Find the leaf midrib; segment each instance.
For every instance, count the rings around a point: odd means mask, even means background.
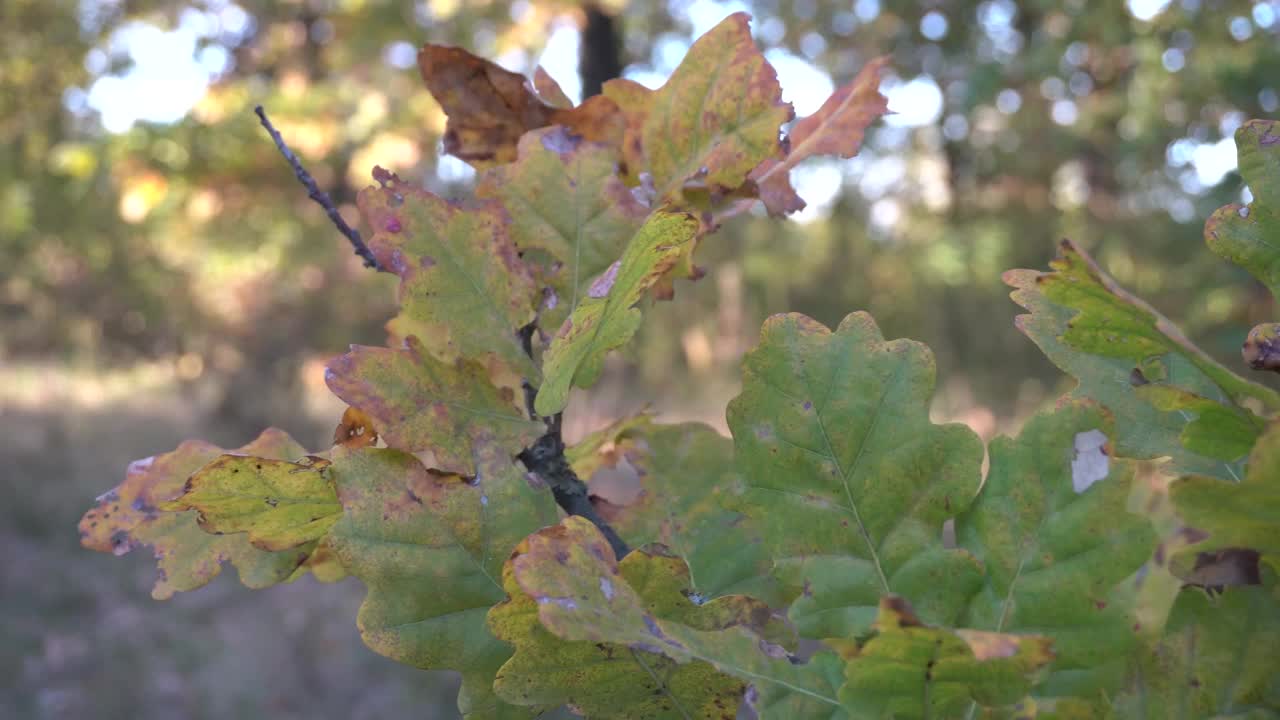
[[[839,360],[835,365],[822,406],[815,406],[815,417],[829,456],[841,477],[841,482],[849,508],[857,525],[857,529],[863,540],[871,557],[883,590],[887,594],[891,592],[877,549],[854,501],[849,483],[852,476],[857,473],[868,443],[876,431],[889,390],[896,386],[901,375],[905,363],[896,363],[893,373],[887,381],[882,384],[880,393],[870,426],[859,444],[859,451],[847,472],[835,452],[823,420],[823,414],[836,382],[847,369],[847,359],[853,355],[849,353],[840,353]],[[806,386],[812,392],[807,376],[805,376]]]

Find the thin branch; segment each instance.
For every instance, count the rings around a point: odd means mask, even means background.
[[[366,267],[382,270],[373,253],[363,240],[359,232],[347,224],[327,193],[320,189],[314,179],[291,150],[281,135],[268,118],[261,105],[255,107],[254,111],[273,140],[278,150],[290,165],[299,181],[309,192],[309,197],[323,208],[334,226],[348,239],[356,254],[362,258]]]
[[[565,447],[562,437],[562,413],[541,418],[548,431],[532,445],[521,452],[518,457],[528,469],[544,480],[551,488],[556,502],[567,514],[583,517],[593,523],[607,539],[619,560],[629,552],[629,548],[613,528],[598,514],[594,505],[591,501],[588,487],[576,474],[565,456]],[[536,320],[520,329],[519,333],[524,351],[533,359],[532,339],[537,330]],[[523,384],[528,414],[531,420],[540,419],[534,408],[536,389],[526,380]]]
[[[613,528],[599,515],[590,499],[587,485],[576,475],[564,454],[565,447],[558,430],[558,415],[555,429],[551,429],[530,447],[520,453],[519,458],[529,470],[535,473],[551,487],[556,502],[567,514],[580,516],[592,522],[606,538],[619,560],[627,555],[630,549]]]

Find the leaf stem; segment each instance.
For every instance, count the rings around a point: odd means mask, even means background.
[[[354,253],[362,258],[366,267],[378,270],[383,270],[373,253],[363,240],[359,232],[350,226],[341,215],[328,194],[319,188],[315,180],[305,168],[267,116],[263,107],[259,105],[253,110],[271,137],[278,150],[290,165],[299,181],[309,192],[309,197],[323,208],[336,229],[346,237],[354,249]]]

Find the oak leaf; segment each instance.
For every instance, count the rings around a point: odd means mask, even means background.
[[[834,156],[847,159],[855,156],[861,146],[866,128],[887,111],[887,98],[879,92],[881,76],[889,61],[889,57],[879,57],[867,63],[853,80],[837,89],[816,112],[796,121],[787,135],[787,152],[782,159],[767,159],[750,174],[756,182],[758,195],[772,215],[781,215],[796,212],[804,208],[805,204],[790,185],[789,171],[801,162],[814,156]]]
[[[1264,407],[1280,408],[1280,393],[1237,376],[1194,345],[1172,322],[1119,286],[1095,261],[1072,243],[1064,240],[1049,272],[1014,270],[1004,273],[1004,282],[1016,289],[1010,296],[1031,313],[1016,318],[1016,327],[1035,342],[1052,362],[1079,381],[1071,396],[1089,398],[1103,404],[1117,417],[1116,454],[1137,459],[1171,456],[1170,469],[1238,480],[1242,457],[1262,427],[1244,401],[1257,402]],[[1222,433],[1222,421],[1239,432]]]
[[[562,108],[547,104],[540,99],[524,76],[510,71],[459,48],[426,44],[418,54],[418,65],[425,83],[448,117],[444,138],[444,150],[480,169],[510,162],[515,159],[517,141],[527,131],[552,125],[563,125],[589,140],[618,144],[624,121],[615,104],[604,96],[594,96],[576,108]]]
[[[588,297],[588,284],[617,260],[650,211],[636,200],[617,173],[617,155],[613,148],[589,141],[560,126],[531,131],[520,140],[518,156],[514,163],[491,169],[482,175],[476,189],[479,196],[499,200],[510,217],[510,236],[527,261],[531,261],[554,293],[554,300],[546,303],[539,319],[544,327],[555,328]],[[535,253],[546,255],[541,263]]]
[[[284,550],[320,540],[343,512],[327,470],[330,462],[324,458],[308,457],[299,462],[232,455],[224,455],[207,464],[188,479],[180,497],[164,506],[168,510],[195,510],[198,514],[198,525],[207,532],[217,534],[246,532],[252,545],[267,550]]]
[[[516,404],[514,394],[509,388],[499,389],[492,385],[484,368],[470,362],[444,363],[425,352],[419,339],[411,337],[405,348],[353,346],[350,352],[331,361],[326,368],[326,382],[334,394],[366,415],[389,447],[411,452],[430,451],[441,469],[470,475],[474,473],[469,449],[471,440],[486,434],[512,458],[544,432],[543,425],[529,420]]]
[[[485,615],[493,605],[505,599],[501,571],[511,549],[525,535],[556,520],[557,510],[549,492],[532,489],[505,449],[482,436],[467,445],[476,471],[473,479],[426,469],[416,457],[398,450],[381,448],[335,451],[331,471],[345,515],[330,529],[331,546],[341,561],[368,589],[356,620],[365,643],[376,652],[421,669],[451,669],[461,672],[464,681],[458,704],[465,716],[478,718],[527,716],[532,714],[504,703],[492,693],[494,673],[511,656],[511,648],[485,630]]]
[[[538,295],[532,276],[509,237],[506,218],[494,204],[465,209],[379,169],[374,174],[380,186],[363,189],[357,199],[366,223],[375,230],[368,243],[381,266],[400,276],[399,298],[401,311],[387,326],[396,337],[416,336],[432,354],[447,362],[460,357],[481,362],[490,353],[529,379],[537,378],[537,370],[522,346],[518,331],[534,319]]]
[[[655,212],[630,240],[621,258],[616,261],[587,287],[586,297],[562,325],[544,355],[543,380],[534,403],[538,415],[549,416],[565,408],[571,385],[587,388],[599,378],[606,353],[628,342],[640,325],[641,311],[635,307],[653,286],[687,251],[687,246],[697,237],[699,222],[686,213]]]
[[[141,545],[154,548],[159,574],[151,594],[157,599],[167,599],[175,593],[203,587],[220,573],[223,562],[230,562],[239,572],[242,583],[253,588],[261,588],[292,580],[315,548],[315,542],[279,551],[264,550],[254,546],[245,534],[214,535],[200,529],[197,511],[165,511],[162,506],[181,497],[188,478],[210,462],[227,453],[277,460],[297,459],[307,451],[281,430],[269,429],[247,445],[228,451],[204,441],[186,441],[172,452],[132,462],[122,483],[107,493],[81,519],[79,528],[82,545],[90,549],[122,555]]]
[[[742,392],[729,403],[727,415],[745,488],[728,502],[757,523],[774,564],[774,574],[795,600],[788,613],[803,636],[849,638],[865,632],[874,623],[880,598],[891,593],[908,598],[929,622],[953,625],[981,580],[980,564],[966,551],[943,547],[942,523],[966,509],[978,490],[983,449],[979,438],[962,424],[933,425],[928,416],[935,383],[935,361],[926,346],[910,340],[885,341],[873,319],[866,312],[848,315],[835,331],[801,314],[776,315],[765,321],[759,345],[744,357]]]
[[[794,116],[790,105],[783,102],[775,70],[770,66],[751,38],[748,13],[733,13],[695,42],[667,82],[653,93],[641,92],[631,83],[613,83],[604,94],[613,98],[626,97],[629,133],[625,143],[628,164],[640,163],[632,172],[644,171],[651,175],[658,201],[679,199],[690,181],[713,192],[725,193],[742,186],[757,165],[781,153],[780,127]]]

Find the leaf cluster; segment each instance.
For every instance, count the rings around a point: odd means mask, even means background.
[[[1050,273],[1016,270],[1005,276],[1025,314],[1018,326],[1080,384],[1066,398],[987,448],[969,427],[930,421],[936,365],[923,343],[885,339],[870,314],[852,312],[834,330],[800,314],[772,316],[743,364],[743,389],[726,410],[731,440],[702,425],[663,425],[644,415],[623,419],[567,448],[559,433],[572,387],[588,388],[599,378],[605,357],[634,336],[647,301],[670,296],[678,279],[700,276],[692,253],[722,222],[756,203],[778,216],[804,206],[786,179],[790,168],[813,155],[851,156],[886,103],[877,90],[884,60],[874,61],[811,116],[794,123],[772,68],[751,40],[747,15],[735,13],[696,42],[667,83],[654,91],[621,79],[574,108],[544,72],[532,82],[458,49],[428,45],[418,57],[424,80],[449,117],[445,148],[481,170],[475,199],[445,200],[378,168],[358,200],[378,267],[396,276],[400,303],[384,347],[355,347],[327,365],[326,383],[348,406],[329,449],[310,454],[278,430],[231,452],[198,442],[131,466],[125,480],[83,517],[83,544],[120,555],[139,545],[153,546],[160,565],[157,598],[202,586],[229,561],[251,588],[288,582],[309,571],[322,580],[358,577],[369,590],[356,620],[367,646],[402,663],[462,674],[459,708],[469,717],[529,717],[563,704],[588,717],[735,717],[744,699],[762,717],[1164,716],[1181,707],[1199,715],[1280,712],[1277,569],[1280,468],[1279,394],[1216,363],[1156,310],[1126,292],[1078,247],[1066,242]],[[1218,211],[1205,230],[1211,247],[1271,283],[1280,244],[1280,136],[1274,123],[1253,122],[1237,134],[1254,204]],[[1244,352],[1254,367],[1272,368],[1274,327],[1253,332]],[[1180,478],[1152,492],[1136,461],[1155,458]],[[592,490],[622,475],[637,487],[633,498],[610,501]]]

